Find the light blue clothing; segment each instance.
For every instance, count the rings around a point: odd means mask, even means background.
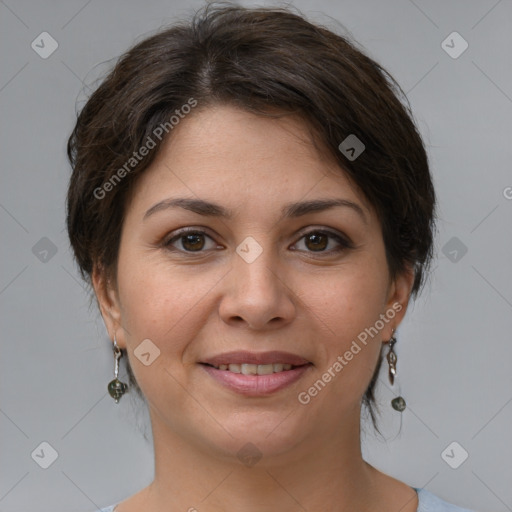
[[[474,511],[451,504],[441,499],[435,495],[424,489],[418,488],[414,488],[418,494],[418,505],[417,512],[474,512]],[[100,510],[100,512],[114,512],[114,504],[108,507]]]

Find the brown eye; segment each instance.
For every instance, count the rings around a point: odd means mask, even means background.
[[[328,244],[328,236],[322,233],[312,233],[305,236],[306,242],[306,246],[310,249],[314,251],[324,251]]]
[[[328,231],[316,230],[315,231],[311,231],[302,236],[301,241],[304,240],[304,244],[306,248],[306,252],[319,253],[326,253],[326,254],[339,252],[353,247],[352,243],[347,239],[336,233]],[[333,239],[334,243],[335,241],[334,248],[327,249]]]
[[[182,230],[163,244],[164,246],[170,250],[174,250],[175,249],[182,252],[206,252],[204,250],[206,243],[206,239],[209,239],[213,241],[205,232],[196,230]],[[214,248],[217,244],[212,244]],[[176,247],[177,242],[180,244]]]
[[[204,239],[203,235],[199,234],[188,234],[182,237],[182,243],[183,247],[187,250],[194,251],[203,249],[204,243]]]

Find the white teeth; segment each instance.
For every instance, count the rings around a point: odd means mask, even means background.
[[[273,363],[261,365],[251,364],[228,364],[230,365],[223,364],[218,366],[218,370],[229,371],[235,373],[240,373],[246,375],[266,375],[279,372],[291,370],[292,366],[291,364]]]
[[[263,375],[272,374],[273,372],[273,364],[267,364],[265,365],[258,365],[257,368],[257,374],[259,375]]]
[[[242,364],[241,367],[241,373],[244,375],[257,375],[257,371],[258,365],[254,364]]]

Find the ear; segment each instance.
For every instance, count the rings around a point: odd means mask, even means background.
[[[414,283],[415,274],[412,266],[408,266],[405,270],[396,276],[390,283],[387,300],[384,313],[390,320],[382,331],[382,336],[384,341],[388,341],[393,336],[393,331],[397,329],[404,317],[409,303],[412,288]]]
[[[126,348],[125,330],[122,326],[122,312],[117,289],[108,277],[106,271],[100,267],[95,265],[92,274],[92,282],[97,300],[99,305],[102,317],[109,335],[113,341],[115,334],[117,343],[120,348]]]

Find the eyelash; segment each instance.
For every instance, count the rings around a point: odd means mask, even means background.
[[[320,234],[325,235],[335,240],[340,244],[340,247],[326,251],[305,251],[317,255],[338,253],[344,250],[354,248],[353,244],[347,239],[336,233],[329,230],[321,229],[314,229],[300,235],[299,241],[312,234]],[[207,251],[202,250],[198,251],[189,251],[181,249],[171,248],[172,244],[187,235],[203,235],[213,240],[205,231],[200,230],[193,228],[185,228],[178,231],[172,238],[168,239],[163,242],[163,247],[171,251],[176,251],[188,254],[200,255]]]

